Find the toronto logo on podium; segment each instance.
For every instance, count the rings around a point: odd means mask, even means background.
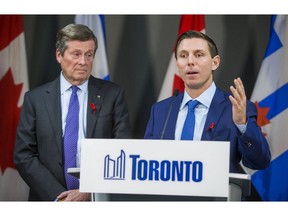
[[[125,179],[125,173],[126,157],[125,153],[122,149],[120,153],[120,155],[115,159],[113,159],[109,156],[111,155],[106,155],[106,157],[104,159],[104,179],[123,180]]]
[[[139,154],[130,154],[128,158],[132,160],[126,161],[126,153],[121,149],[120,154],[117,158],[112,158],[108,153],[104,158],[104,180],[126,180],[126,163],[130,172],[131,170],[131,177],[127,177],[133,181],[137,180],[144,181],[160,181],[197,182],[201,182],[203,179],[203,163],[197,160],[195,161],[162,160],[160,161],[155,159],[149,160],[145,159]]]

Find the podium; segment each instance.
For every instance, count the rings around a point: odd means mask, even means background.
[[[229,176],[229,192],[228,201],[241,201],[241,198],[250,196],[251,190],[251,179],[250,175],[244,174],[234,173],[230,173]]]
[[[251,191],[251,180],[250,175],[245,174],[233,173],[229,173],[229,192],[228,197],[223,199],[219,198],[211,198],[204,197],[206,198],[194,197],[189,199],[189,197],[184,198],[184,201],[190,200],[190,201],[194,200],[195,201],[241,201],[242,197],[242,196],[246,197],[250,195]],[[78,178],[80,178],[80,168],[68,168],[68,173]],[[173,201],[178,200],[176,196],[171,197],[171,195],[167,200],[166,196],[166,201],[168,200]],[[156,200],[161,200],[161,201],[165,200],[165,199],[164,195],[163,197],[162,195],[160,199],[158,195],[158,199],[156,197]],[[143,197],[141,200],[141,196],[137,196],[139,201],[143,201]],[[155,196],[154,198],[150,198],[150,202],[151,200],[155,200]],[[92,193],[92,197],[95,197],[94,193]],[[128,201],[132,201],[131,197]],[[146,196],[146,201],[149,200]],[[121,201],[121,197],[120,195],[120,199]],[[92,201],[96,201],[94,200],[92,199]]]
[[[229,142],[212,141],[152,140],[99,139],[83,139],[81,143],[81,168],[70,168],[68,172],[80,178],[80,191],[95,194],[110,194],[120,196],[120,200],[144,200],[149,201],[149,199],[162,201],[169,200],[176,201],[180,199],[198,201],[240,201],[242,197],[250,195],[250,176],[243,174],[229,173],[229,164],[230,146]],[[135,195],[137,199],[131,198]],[[121,199],[121,195],[126,197]]]

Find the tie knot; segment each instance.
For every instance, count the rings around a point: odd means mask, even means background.
[[[72,91],[73,94],[77,93],[77,92],[79,88],[77,86],[73,85],[72,87],[71,85]]]
[[[197,105],[198,105],[199,101],[195,100],[192,100],[188,101],[188,107],[189,111],[190,111],[194,110]]]

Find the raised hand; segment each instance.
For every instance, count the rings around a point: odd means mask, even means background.
[[[234,79],[234,83],[235,87],[234,86],[230,86],[230,89],[232,93],[233,94],[229,96],[229,98],[232,104],[232,108],[233,118],[234,123],[240,125],[246,124],[246,96],[244,87],[242,82],[240,78],[236,78],[238,79]]]

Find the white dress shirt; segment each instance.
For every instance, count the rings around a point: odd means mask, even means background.
[[[188,107],[187,102],[190,100],[198,100],[199,102],[194,111],[195,113],[195,120],[194,139],[192,140],[201,140],[203,130],[207,117],[207,116],[211,102],[216,91],[216,86],[214,82],[213,82],[210,87],[199,96],[199,97],[195,98],[191,98],[185,90],[182,102],[180,106],[180,107],[176,124],[175,136],[175,140],[180,140],[182,131],[187,114],[188,110]]]
[[[87,113],[87,112],[88,90],[88,80],[82,84],[78,86],[79,90],[78,89],[77,93],[79,104],[79,125],[78,142],[77,146],[76,167],[80,167],[81,144],[80,141],[84,138],[86,137],[86,127],[87,117],[86,119]],[[64,136],[66,123],[66,118],[68,113],[68,109],[70,100],[70,97],[72,93],[72,89],[69,87],[73,86],[66,80],[61,71],[60,80],[61,101],[62,119],[62,130],[63,132],[62,137]]]

